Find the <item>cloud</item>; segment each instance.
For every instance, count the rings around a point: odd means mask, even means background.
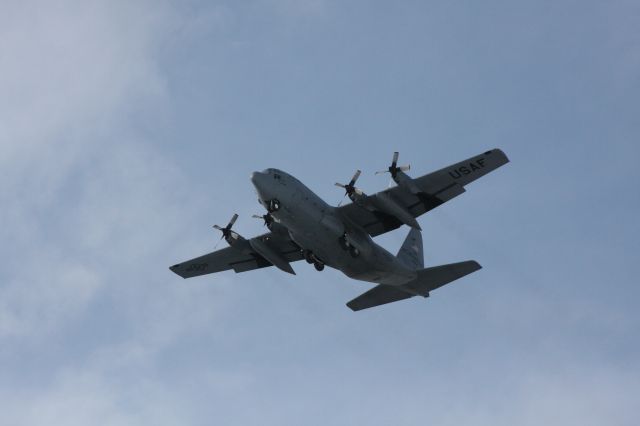
[[[95,271],[76,261],[66,259],[58,254],[43,251],[24,258],[20,265],[23,269],[0,288],[0,338],[5,337],[28,335],[35,333],[46,333],[58,327],[64,321],[79,315],[92,299],[101,284],[101,278]]]
[[[124,386],[117,386],[105,376],[88,371],[67,371],[50,387],[38,390],[27,397],[19,392],[15,393],[2,392],[5,409],[2,414],[3,423],[19,426],[26,425],[62,424],[72,426],[76,425],[97,424],[108,426],[140,425],[150,422],[156,425],[173,425],[188,422],[189,416],[180,407],[171,391],[155,383],[142,381]]]
[[[39,1],[13,3],[4,8],[1,22],[0,57],[4,58],[0,83],[3,141],[1,158],[7,162],[26,152],[37,155],[37,148],[42,145],[59,144],[73,137],[73,130],[99,129],[127,108],[127,103],[138,101],[141,97],[157,95],[163,91],[163,82],[154,58],[158,36],[166,22],[167,7],[162,2],[151,8],[145,7],[145,2],[60,2],[55,5]]]
[[[247,10],[234,3],[202,10],[165,2],[63,2],[21,2],[4,6],[0,19],[0,210],[3,267],[0,271],[1,424],[210,424],[212,419],[227,423],[298,424],[303,416],[316,424],[339,423],[535,424],[541,423],[632,424],[640,382],[619,348],[605,348],[609,338],[619,343],[634,332],[637,321],[612,305],[604,307],[589,294],[568,304],[565,294],[540,294],[519,256],[503,269],[519,270],[502,277],[502,286],[460,286],[441,290],[432,301],[416,301],[355,317],[342,306],[348,292],[358,293],[362,288],[358,282],[344,292],[348,280],[331,270],[318,277],[302,269],[294,282],[275,271],[182,281],[166,269],[172,262],[213,247],[216,236],[192,229],[211,211],[210,188],[189,178],[134,119],[143,113],[161,133],[163,108],[173,100],[163,63],[167,47],[176,48],[183,36],[218,47],[237,38],[236,29],[284,49],[276,70],[286,78],[288,48],[281,38],[269,39],[269,31],[253,33],[253,23],[299,31],[298,17],[325,17],[325,2],[266,1],[248,9],[260,16],[245,16]],[[227,67],[222,79],[204,83],[230,88],[231,96],[216,101],[223,112],[227,102],[260,104],[260,99],[236,97],[242,83],[225,81],[249,63],[257,76],[261,66],[274,64],[244,57],[238,63],[192,62],[189,66]],[[314,162],[299,155],[300,139],[294,144],[272,144],[280,162],[296,162],[301,169]],[[294,62],[320,92],[331,89],[297,58]],[[463,241],[473,234],[454,221],[449,232]],[[273,84],[278,103],[292,94],[284,83]],[[480,250],[504,263],[505,251],[482,245]],[[332,59],[320,55],[341,46],[322,45],[317,61]],[[334,96],[345,99],[357,95],[346,87]],[[310,137],[321,129],[301,120]],[[524,238],[518,242],[524,252],[532,247]],[[361,16],[344,17],[350,28]],[[234,26],[232,20],[246,19],[247,25]],[[265,21],[260,13],[268,8],[271,16]],[[210,28],[220,25],[227,30],[217,33]],[[380,51],[378,67],[388,58]],[[390,33],[390,43],[403,43]],[[185,49],[180,58],[195,52]],[[214,39],[228,33],[229,40]],[[322,297],[333,299],[323,306]]]
[[[0,181],[1,222],[2,252],[6,265],[1,274],[0,332],[7,335],[47,330],[81,311],[104,282],[104,272],[83,251],[101,249],[106,257],[115,250],[121,254],[126,247],[143,252],[143,241],[132,241],[134,235],[149,237],[152,233],[134,233],[132,222],[134,211],[145,217],[144,225],[167,229],[155,219],[159,207],[170,201],[172,171],[170,165],[162,165],[150,144],[142,142],[127,126],[127,114],[141,104],[152,106],[166,97],[165,83],[158,62],[158,51],[180,18],[172,15],[168,4],[161,2],[84,2],[35,2],[13,3],[4,7],[0,23],[0,56],[3,60],[0,73],[0,161],[3,177]],[[119,243],[105,248],[116,239]]]
[[[93,149],[108,148],[108,138],[98,138],[109,133],[110,126],[122,118],[133,105],[160,97],[164,92],[164,83],[155,58],[159,38],[166,25],[167,6],[160,2],[153,8],[144,7],[145,3],[111,2],[36,2],[15,2],[4,6],[0,22],[0,104],[0,164],[4,177],[0,182],[0,199],[4,207],[0,219],[13,225],[3,230],[11,240],[22,239],[31,233],[29,229],[36,226],[36,213],[54,202],[60,195],[61,187],[74,169]],[[98,139],[107,146],[98,147]]]
[[[152,113],[167,100],[167,90],[158,55],[183,22],[181,13],[166,2],[64,2],[55,4],[48,2],[16,3],[4,8],[0,21],[0,166],[4,177],[0,181],[0,213],[3,267],[0,273],[0,340],[12,350],[0,354],[7,379],[0,388],[4,402],[0,423],[21,425],[50,423],[123,425],[144,423],[171,424],[188,419],[173,394],[154,375],[157,354],[188,330],[208,325],[216,311],[211,285],[185,285],[169,272],[169,263],[190,250],[179,238],[184,223],[198,214],[201,202],[190,197],[181,171],[132,125],[128,115],[140,108]],[[36,386],[31,388],[24,373],[30,366],[40,372]],[[33,352],[48,352],[44,365],[35,366]]]

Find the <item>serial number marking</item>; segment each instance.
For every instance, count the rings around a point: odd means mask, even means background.
[[[206,263],[193,263],[195,264],[191,264],[186,270],[186,272],[195,272],[202,271],[208,268],[208,264]]]

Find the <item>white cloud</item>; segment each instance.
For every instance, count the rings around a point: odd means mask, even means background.
[[[490,350],[472,350],[458,366],[487,364],[487,373],[470,375],[450,366],[441,324],[423,324],[400,315],[379,317],[322,318],[278,305],[268,318],[247,318],[245,310],[226,317],[225,291],[240,293],[242,286],[232,287],[228,275],[211,280],[182,281],[166,270],[170,260],[201,251],[202,247],[191,247],[182,232],[200,213],[203,202],[188,196],[194,192],[172,162],[129,125],[127,115],[137,109],[153,110],[170,99],[157,54],[182,25],[179,9],[163,2],[21,2],[3,6],[0,24],[0,214],[3,266],[0,272],[0,342],[13,345],[1,368],[8,380],[0,384],[0,423],[16,425],[53,424],[210,424],[215,415],[240,423],[301,423],[295,417],[315,412],[317,424],[353,422],[417,424],[422,419],[438,424],[537,424],[541,423],[632,424],[639,391],[637,375],[579,358],[568,372],[541,362],[497,366]],[[603,334],[611,330],[627,335],[632,327],[615,313],[592,305],[552,304],[532,297],[516,312],[503,310],[508,300],[482,306],[496,313],[493,321],[511,320],[510,336],[493,337],[506,348],[505,340],[523,330],[560,354],[549,359],[566,361],[579,351],[568,343],[560,345],[569,328],[602,323]],[[287,19],[324,14],[324,1],[292,2],[266,2]],[[209,24],[222,25],[234,9],[230,6],[221,13],[209,10],[204,18],[195,11],[185,33],[192,38],[207,33]],[[180,362],[193,363],[172,376],[172,353],[196,340],[208,342]],[[304,292],[304,300],[321,293],[312,286],[335,275],[324,275],[300,291],[292,286],[281,291]],[[60,353],[40,358],[32,356],[52,341]],[[22,380],[23,370],[34,365],[43,377]],[[408,337],[420,327],[424,348],[410,342]],[[374,351],[365,350],[373,341],[392,341]],[[63,347],[70,336],[80,349]],[[271,272],[261,271],[260,278],[268,282]],[[459,330],[452,330],[455,336],[466,336]],[[550,323],[555,330],[540,330]],[[527,325],[542,323],[539,330]]]
[[[58,424],[67,426],[94,424],[113,426],[138,425],[142,424],[169,425],[188,423],[189,415],[180,408],[179,400],[170,390],[163,387],[158,383],[143,381],[120,386],[106,376],[89,371],[74,370],[63,373],[52,386],[37,390],[26,399],[20,392],[16,393],[3,392],[2,396],[5,406],[0,417],[4,424],[17,426]]]
[[[23,259],[20,265],[16,265],[20,271],[0,288],[0,338],[49,332],[59,326],[61,322],[82,313],[83,308],[90,302],[101,283],[101,278],[91,269],[75,261],[66,259],[58,254],[40,252]]]
[[[3,174],[0,184],[2,256],[5,265],[0,274],[0,339],[15,345],[10,353],[31,362],[30,351],[54,342],[56,347],[64,340],[69,329],[91,348],[85,356],[70,352],[60,360],[53,360],[37,387],[0,387],[3,401],[1,424],[88,424],[124,425],[145,423],[172,424],[188,419],[174,396],[161,383],[143,375],[116,380],[119,370],[143,369],[182,332],[208,324],[216,311],[209,285],[186,285],[168,270],[171,249],[177,252],[187,244],[178,240],[180,228],[192,216],[198,201],[186,205],[183,178],[175,166],[130,127],[126,115],[140,106],[151,111],[166,100],[166,90],[157,55],[182,19],[177,11],[164,2],[37,2],[6,5],[0,18],[0,168]],[[106,340],[95,337],[85,320],[97,320],[96,325],[116,329],[114,337]],[[105,304],[112,317],[96,319],[92,310]],[[21,383],[20,371],[9,373]],[[173,277],[171,286],[162,284]]]
[[[534,374],[530,371],[522,371],[516,377],[516,372],[512,372],[516,378],[510,384],[508,392],[496,387],[494,383],[486,382],[485,393],[478,395],[477,401],[465,400],[452,402],[452,408],[449,415],[444,415],[437,424],[454,425],[472,423],[478,425],[528,425],[551,424],[576,425],[600,425],[604,424],[629,425],[635,424],[633,407],[637,405],[639,388],[634,374],[628,375],[607,366],[603,366],[588,371],[580,360],[576,360],[575,369],[560,370],[552,368],[540,374]],[[488,400],[487,395],[493,395]]]
[[[180,19],[165,2],[55,2],[13,2],[4,6],[0,19],[0,184],[2,254],[5,261],[0,289],[0,329],[4,336],[50,330],[64,318],[69,319],[90,302],[94,293],[104,281],[104,271],[81,256],[82,250],[103,249],[106,257],[127,247],[147,253],[140,238],[148,239],[152,232],[137,232],[132,224],[134,211],[144,217],[143,226],[167,230],[168,220],[157,214],[171,200],[162,194],[171,192],[170,180],[178,174],[159,159],[150,145],[140,142],[126,127],[126,114],[138,105],[154,105],[165,98],[164,80],[158,62],[158,51]]]
[[[142,96],[157,95],[163,91],[163,82],[156,64],[154,55],[160,34],[167,22],[168,8],[162,3],[153,2],[154,8],[144,2],[56,2],[37,1],[33,2],[15,2],[4,6],[0,24],[0,70],[0,109],[2,120],[2,160],[15,160],[16,155],[27,153],[38,156],[38,145],[60,143],[74,137],[74,132],[95,128],[107,123],[127,107],[127,103],[136,101]]]
[[[167,23],[167,6],[154,2],[152,9],[143,3],[113,2],[37,2],[14,2],[4,6],[0,21],[0,155],[0,162],[4,175],[0,188],[3,198],[18,198],[24,209],[40,206],[49,202],[72,166],[84,158],[87,151],[95,148],[96,136],[108,133],[110,125],[139,102],[158,97],[164,93],[164,83],[156,62],[156,51]]]

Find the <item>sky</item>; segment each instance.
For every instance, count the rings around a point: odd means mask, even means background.
[[[640,290],[635,269],[640,251],[639,196],[640,3],[633,1],[360,1],[298,0],[196,1],[4,1],[0,2],[0,267],[0,425],[300,425],[461,425],[637,425],[640,421]],[[372,173],[387,166],[395,150],[417,176],[497,147],[505,151],[512,162],[468,186],[466,193],[421,217],[427,266],[476,259],[484,269],[434,292],[429,299],[411,299],[354,314],[344,303],[371,287],[328,268],[320,273],[305,263],[295,263],[296,277],[272,268],[240,274],[228,272],[182,281],[167,266],[213,250],[220,236],[210,228],[240,214],[235,229],[247,238],[263,231],[262,224],[249,216],[262,211],[248,177],[252,171],[276,166],[296,176],[330,204],[338,204],[344,193],[334,186],[362,168],[359,186],[369,194],[386,187],[389,179]],[[408,230],[406,226],[375,240],[391,251],[397,252]]]

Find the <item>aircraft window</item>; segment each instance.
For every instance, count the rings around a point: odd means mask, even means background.
[[[272,175],[274,176],[274,179],[281,179],[281,175],[277,174]]]

